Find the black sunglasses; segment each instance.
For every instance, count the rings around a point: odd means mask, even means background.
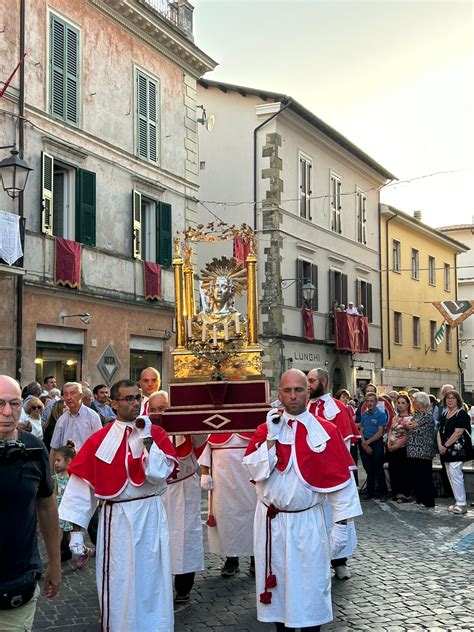
[[[135,400],[135,402],[140,402],[142,398],[142,396],[141,394],[137,394],[136,396],[131,395],[125,396],[127,397],[117,399],[116,401],[124,401],[128,403],[128,404],[132,404]]]
[[[32,405],[31,410],[41,410],[44,408],[41,406],[33,406]]]

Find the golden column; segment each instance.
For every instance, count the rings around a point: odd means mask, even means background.
[[[248,319],[248,326],[247,337],[249,345],[258,345],[258,314],[257,291],[256,266],[257,259],[255,254],[249,254],[246,259],[247,267],[247,297]]]
[[[175,291],[176,315],[176,330],[177,336],[176,340],[177,348],[184,348],[185,339],[185,316],[183,272],[183,259],[175,252],[175,256],[173,259],[174,279]]]
[[[195,315],[194,287],[194,266],[190,263],[186,263],[184,266],[184,285],[185,307],[186,315],[188,319],[192,319]]]

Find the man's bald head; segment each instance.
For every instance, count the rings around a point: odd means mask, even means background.
[[[161,390],[153,394],[149,397],[149,413],[162,413],[168,408],[169,404],[168,395],[166,391]]]
[[[15,433],[21,414],[21,390],[17,381],[10,377],[5,375],[0,375],[0,399],[2,402],[2,407],[0,411],[0,440],[6,440],[14,438]]]
[[[279,399],[288,413],[295,416],[302,413],[306,410],[306,403],[308,392],[308,382],[305,374],[301,371],[297,369],[289,369],[281,376],[280,385],[278,393]]]
[[[140,375],[139,385],[141,389],[144,396],[148,397],[159,390],[161,385],[161,379],[159,371],[153,367],[148,367],[143,369]]]

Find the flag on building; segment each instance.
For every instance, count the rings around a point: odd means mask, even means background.
[[[463,300],[461,301],[437,301],[432,303],[441,314],[447,323],[452,327],[456,327],[467,318],[474,313],[474,301],[468,300]]]
[[[439,346],[444,338],[446,333],[446,324],[443,322],[440,327],[438,331],[435,334],[433,342],[437,345],[435,346]]]

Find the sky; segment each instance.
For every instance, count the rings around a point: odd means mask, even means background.
[[[428,1],[382,0],[365,1],[313,0],[194,0],[194,35],[196,44],[219,63],[215,71],[206,74],[207,78],[283,93],[291,96],[345,136],[398,178],[399,182],[381,190],[381,201],[409,213],[421,209],[423,221],[435,227],[474,222],[474,184],[472,165],[474,136],[473,117],[473,3],[469,0]]]

